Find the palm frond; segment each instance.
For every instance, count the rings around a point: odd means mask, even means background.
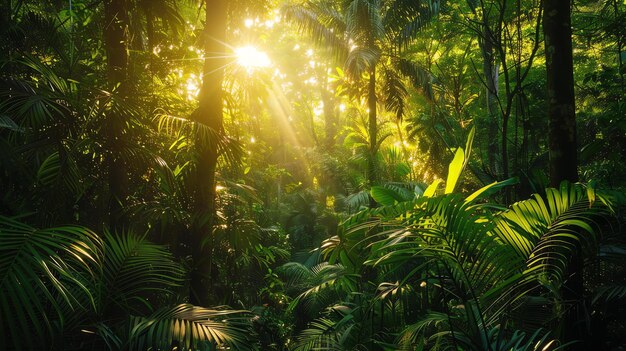
[[[593,201],[589,196],[590,191],[594,194],[593,190],[577,184],[570,184],[563,182],[560,189],[548,188],[544,199],[537,194],[531,199],[513,204],[509,210],[504,212],[496,219],[494,233],[509,246],[514,249],[520,259],[525,260],[529,274],[534,276],[543,275],[558,281],[564,281],[570,256],[576,252],[578,246],[590,254],[597,249],[598,238],[595,233],[596,221],[609,214],[609,209],[603,204],[609,201],[599,194],[602,201]]]
[[[52,122],[62,120],[64,116],[68,115],[69,111],[66,105],[60,102],[59,97],[54,94],[44,91],[45,87],[36,87],[31,83],[19,80],[5,81],[2,85],[4,89],[0,90],[0,98],[3,100],[0,103],[0,113],[10,116],[13,121],[22,129],[31,129],[38,130]]]
[[[217,150],[218,154],[223,155],[228,162],[232,164],[239,164],[243,151],[243,147],[239,141],[226,137],[209,127],[201,123],[196,122],[191,119],[174,116],[166,114],[158,114],[155,118],[157,123],[158,131],[175,137],[186,136],[206,147]]]
[[[17,124],[8,116],[4,115],[0,115],[0,128],[8,129],[8,130],[16,132],[24,132],[24,129],[22,128]]]
[[[340,336],[338,334],[336,328],[336,322],[327,318],[319,318],[309,324],[309,327],[301,332],[298,337],[294,349],[296,351],[324,350],[333,351],[338,351],[344,349],[339,341]]]
[[[378,61],[381,55],[381,51],[375,48],[363,47],[356,47],[349,52],[346,58],[344,65],[348,74],[354,79],[359,79],[363,73],[372,67],[374,67]]]
[[[598,289],[593,298],[593,303],[597,303],[598,301],[602,301],[606,302],[607,301],[618,300],[623,299],[626,295],[626,284],[614,284],[612,285],[607,285],[602,287]]]
[[[66,188],[74,199],[72,200],[77,200],[83,193],[85,185],[82,181],[82,177],[77,163],[72,154],[65,151],[62,158],[58,152],[54,152],[43,161],[37,172],[37,180],[40,185],[56,191],[62,191]]]
[[[287,20],[296,23],[300,31],[310,36],[315,44],[330,51],[331,55],[339,62],[343,62],[348,55],[349,49],[347,42],[341,35],[345,32],[345,24],[342,20],[338,12],[331,7],[333,6],[323,2],[311,3],[301,5],[290,4],[283,6],[282,11]]]
[[[191,350],[214,350],[218,347],[228,347],[235,350],[253,350],[253,342],[251,338],[251,317],[249,312],[225,309],[211,309],[184,304],[173,307],[162,309],[147,317],[131,317],[129,338],[130,342],[129,349],[134,350],[159,349],[170,349],[177,348]]]
[[[440,8],[439,1],[394,0],[389,4],[389,8],[383,20],[386,28],[388,28],[387,32],[390,42],[394,43],[399,48],[406,48],[417,36],[427,24],[431,22],[434,17],[438,15]]]
[[[403,118],[405,106],[405,100],[408,94],[405,86],[397,71],[386,68],[383,72],[384,80],[383,91],[383,95],[385,98],[385,107],[387,110],[395,113],[397,119],[401,121]]]
[[[346,9],[346,30],[350,38],[359,46],[366,46],[370,48],[374,48],[373,44],[383,39],[385,31],[381,16],[381,2],[369,0],[355,0],[350,2]]]
[[[172,289],[181,285],[184,272],[181,266],[173,260],[172,254],[166,251],[164,247],[150,242],[143,237],[130,233],[123,233],[116,235],[106,232],[105,237],[105,245],[103,271],[102,308],[109,308],[114,307],[129,311],[139,311],[145,306],[147,297],[154,293],[171,293]]]
[[[431,73],[426,69],[415,63],[409,60],[405,59],[398,59],[395,64],[403,75],[409,78],[414,87],[421,90],[425,97],[430,100],[434,99],[433,85],[435,82],[435,80]]]
[[[15,220],[0,215],[0,328],[2,336],[0,343],[3,347],[32,348],[47,341],[54,321],[63,323],[64,316],[62,311],[67,305],[70,309],[87,308],[91,307],[79,305],[86,295],[92,307],[95,303],[92,293],[84,283],[84,277],[96,277],[102,260],[103,244],[97,235],[85,227],[70,226],[42,229],[37,229]]]
[[[289,309],[293,310],[297,309],[305,312],[309,315],[313,316],[331,303],[340,296],[355,290],[357,276],[345,267],[339,264],[330,264],[326,262],[321,263],[309,268],[299,263],[291,262],[281,267],[281,272],[287,275],[291,282],[294,283],[290,288],[299,292],[289,305]],[[302,278],[303,280],[297,281],[293,278]]]

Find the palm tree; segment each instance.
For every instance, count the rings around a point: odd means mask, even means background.
[[[299,25],[300,29],[310,35],[315,43],[324,48],[343,67],[356,82],[364,78],[367,82],[368,132],[369,157],[367,172],[367,177],[370,187],[378,182],[376,156],[379,145],[377,123],[380,96],[377,92],[377,75],[382,67],[384,75],[384,91],[388,95],[382,98],[387,108],[394,112],[401,118],[404,106],[403,99],[406,94],[398,75],[393,73],[391,66],[412,77],[415,83],[419,76],[415,66],[400,57],[401,50],[406,46],[419,30],[438,10],[438,5],[416,1],[394,0],[385,1],[369,0],[356,0],[339,2],[320,0],[312,0],[300,5],[289,5],[284,8],[285,15]]]

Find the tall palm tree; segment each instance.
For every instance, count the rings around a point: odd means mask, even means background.
[[[386,95],[382,99],[387,107],[401,117],[404,105],[403,100],[406,92],[398,75],[392,73],[391,66],[410,76],[415,81],[419,76],[417,68],[400,57],[401,52],[424,24],[439,10],[439,2],[430,2],[399,0],[355,0],[345,1],[311,0],[301,4],[284,6],[284,14],[299,26],[302,31],[310,35],[315,43],[326,49],[339,65],[344,66],[348,74],[360,84],[367,84],[368,128],[369,159],[367,173],[368,182],[371,187],[378,181],[377,172],[376,155],[379,146],[377,124],[380,95],[377,91],[377,76],[382,68]]]

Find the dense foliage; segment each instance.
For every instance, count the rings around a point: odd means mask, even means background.
[[[625,82],[626,2],[615,0],[482,0],[478,1],[372,0],[179,0],[15,0],[0,2],[0,349],[105,350],[617,350],[626,346],[626,238],[623,226],[626,155]]]

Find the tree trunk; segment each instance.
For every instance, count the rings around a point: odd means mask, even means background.
[[[330,152],[333,150],[335,142],[337,125],[336,124],[337,115],[335,103],[335,99],[332,93],[328,91],[328,77],[326,73],[322,79],[326,80],[325,84],[321,87],[321,96],[323,104],[324,122],[325,135],[324,142],[324,146],[326,151]]]
[[[480,46],[483,59],[483,72],[485,81],[486,99],[486,103],[489,116],[487,132],[488,142],[488,162],[490,170],[497,177],[500,172],[500,168],[496,159],[498,152],[498,126],[499,122],[498,93],[498,66],[495,61],[495,57],[493,40],[489,26],[487,15],[483,13],[482,36],[479,41]]]
[[[558,0],[545,0],[543,26],[545,42],[548,100],[549,134],[549,148],[550,180],[551,186],[556,187],[564,180],[578,182],[575,108],[571,24],[570,1]]]
[[[213,249],[211,232],[214,222],[216,206],[215,175],[218,157],[218,152],[215,142],[209,142],[202,137],[202,133],[198,133],[197,141],[198,162],[196,166],[196,187],[194,196],[195,208],[195,223],[190,241],[194,266],[191,273],[191,302],[198,305],[206,306],[214,302],[211,298],[212,274],[212,253]],[[206,54],[203,69],[203,80],[200,92],[199,107],[195,114],[196,122],[203,126],[211,129],[220,136],[224,134],[223,125],[223,112],[222,89],[225,61],[224,57],[227,20],[227,0],[210,0],[206,2],[205,43],[204,50]]]
[[[545,47],[548,97],[550,182],[552,187],[558,187],[563,180],[574,182],[578,181],[577,166],[576,125],[571,28],[571,16],[570,1],[558,0],[545,0],[544,7],[543,29],[545,40]],[[583,278],[582,253],[579,247],[569,260],[567,279],[562,289],[562,293],[566,309],[561,328],[564,342],[585,339],[587,334],[581,319],[583,296]],[[584,343],[577,343],[570,346],[571,350],[581,350],[586,349]]]
[[[128,53],[128,23],[129,23],[126,0],[106,0],[104,4],[105,16],[104,38],[106,49],[108,68],[109,89],[113,91],[118,99],[123,99],[127,97],[128,66],[129,62]],[[124,225],[124,220],[122,214],[128,186],[128,177],[125,165],[121,156],[125,135],[125,125],[124,116],[115,109],[108,112],[105,128],[107,149],[109,153],[106,162],[108,170],[109,190],[108,208],[109,214],[109,226],[112,231],[121,229]]]
[[[615,36],[615,40],[617,45],[618,67],[618,72],[620,79],[620,90],[622,94],[618,96],[618,101],[617,105],[619,110],[617,111],[621,116],[622,112],[622,102],[624,94],[625,83],[624,76],[624,70],[622,54],[623,52],[623,41],[622,43],[623,36],[618,32]],[[617,0],[613,0],[613,5],[615,19],[620,18],[619,1]]]
[[[371,186],[375,185],[377,181],[376,157],[377,149],[377,112],[376,108],[377,104],[376,97],[376,74],[375,76],[376,70],[374,64],[370,69],[370,73],[368,91],[368,105],[369,113],[368,125],[369,135],[370,153],[368,162],[367,179],[370,187]]]

